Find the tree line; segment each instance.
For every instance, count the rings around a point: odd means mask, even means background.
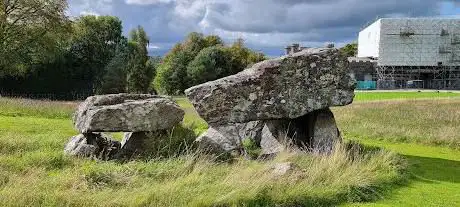
[[[27,95],[51,94],[58,99],[74,99],[78,95],[83,97],[96,94],[119,93],[123,92],[134,93],[151,93],[156,91],[163,94],[180,95],[188,87],[236,73],[248,66],[265,58],[261,53],[254,52],[244,46],[244,42],[241,38],[231,45],[225,45],[221,38],[215,35],[206,36],[199,33],[190,33],[184,41],[175,45],[164,57],[149,57],[148,52],[149,39],[144,29],[140,26],[131,30],[127,36],[123,35],[122,21],[114,16],[82,16],[72,19],[66,16],[67,2],[63,0],[21,0],[3,0],[0,11],[0,93],[4,95],[10,94]]]

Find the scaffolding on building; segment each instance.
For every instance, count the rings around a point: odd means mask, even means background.
[[[428,32],[416,33],[424,28],[417,28],[418,24],[409,24],[409,19],[405,25],[400,25],[399,32],[391,32],[384,34],[389,38],[400,38],[393,44],[400,44],[404,48],[400,59],[391,64],[379,62],[376,67],[376,71],[377,89],[383,89],[414,88],[445,89],[460,89],[460,24],[445,25],[441,25],[442,29],[437,32]],[[435,40],[440,41],[440,46],[434,50],[441,56],[446,57],[447,61],[439,62],[435,65],[427,65],[419,64],[427,58],[423,56],[422,45]]]

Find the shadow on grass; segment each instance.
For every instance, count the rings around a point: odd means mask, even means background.
[[[456,161],[434,158],[414,156],[405,155],[404,157],[408,160],[409,166],[409,171],[414,178],[423,181],[427,182],[434,181],[439,181],[456,183],[460,183],[460,162]]]

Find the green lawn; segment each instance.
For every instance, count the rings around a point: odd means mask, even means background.
[[[446,92],[369,92],[363,91],[365,92],[356,92],[355,101],[366,101],[385,100],[404,99],[402,100],[413,99],[427,99],[450,98],[460,98],[460,93]]]
[[[363,138],[374,140],[383,140],[392,142],[418,143],[427,145],[444,146],[460,150],[460,99],[448,98],[447,99],[415,100],[417,99],[370,102],[357,101],[356,103],[345,107],[336,107],[332,109],[336,115],[341,129],[348,137]]]
[[[275,204],[317,206],[455,206],[460,203],[460,119],[460,100],[457,95],[437,93],[427,93],[418,97],[418,92],[406,96],[405,92],[389,93],[357,92],[355,103],[349,106],[333,108],[339,127],[346,139],[357,141],[366,145],[382,147],[400,154],[404,159],[386,151],[372,151],[356,154],[342,148],[329,157],[316,157],[304,155],[283,154],[274,161],[263,163],[236,159],[231,163],[214,161],[191,152],[174,158],[158,160],[138,160],[127,163],[101,162],[67,157],[62,154],[63,146],[69,137],[76,134],[70,118],[77,104],[73,102],[58,102],[0,98],[0,206],[121,206],[195,206],[230,205],[263,206]],[[208,126],[197,115],[190,103],[185,98],[175,98],[186,112],[182,129],[177,136],[184,132],[199,134]],[[299,164],[301,170],[279,180],[268,173],[271,163],[289,161]],[[404,102],[403,97],[411,97]]]
[[[460,206],[460,151],[452,149],[447,149],[442,147],[422,146],[416,144],[394,143],[364,139],[359,141],[368,145],[383,147],[392,150],[401,154],[406,158],[409,164],[409,168],[410,178],[408,184],[394,189],[393,192],[384,198],[372,203],[357,203],[346,205],[350,206],[412,206],[416,207],[421,206]]]
[[[339,107],[333,109],[340,128],[347,139],[355,140],[367,145],[382,147],[396,152],[404,156],[409,165],[408,172],[410,176],[406,185],[396,187],[392,193],[375,202],[367,203],[354,203],[346,206],[460,206],[460,99],[447,99],[418,100],[366,102],[358,102],[346,107]]]

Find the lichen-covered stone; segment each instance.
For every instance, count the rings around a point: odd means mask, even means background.
[[[261,131],[263,126],[263,122],[259,121],[252,121],[254,122],[242,123],[237,123],[228,125],[224,125],[213,127],[211,127],[204,133],[195,140],[199,143],[199,147],[202,151],[215,153],[217,154],[234,151],[242,152],[242,145],[243,141],[247,139],[251,139],[258,143],[260,142],[261,136]]]
[[[333,106],[343,106],[351,103],[354,96],[355,80],[349,75],[348,62],[345,57],[342,57],[337,49],[329,48],[306,49],[301,52],[286,56],[261,62],[237,74],[189,88],[185,92],[202,118],[206,120],[210,126],[225,125],[231,123],[244,123],[252,121],[280,119],[293,119],[303,116],[312,111]]]
[[[138,132],[162,130],[171,128],[181,122],[185,113],[173,100],[163,97],[146,94],[112,94],[110,95],[89,96],[79,107],[74,116],[75,127],[82,133],[99,132]]]
[[[330,152],[336,142],[340,142],[341,138],[338,131],[333,114],[328,108],[324,109],[316,110],[305,115],[294,119],[280,119],[274,120],[254,121],[247,123],[232,123],[225,125],[211,127],[204,133],[197,140],[201,149],[219,154],[234,151],[243,151],[242,143],[246,139],[252,139],[261,149],[261,157],[269,157],[287,149],[294,151],[310,151],[324,154]]]
[[[322,154],[326,154],[332,151],[335,143],[342,141],[333,115],[329,108],[324,109],[316,110],[305,115],[294,119],[283,119],[266,121],[262,131],[261,146],[263,150],[263,154],[275,154],[285,149],[296,150],[310,151]]]
[[[106,134],[100,133],[89,133],[87,134],[80,134],[72,137],[66,145],[64,151],[65,155],[80,157],[88,157],[96,159],[104,160],[108,160],[112,159],[115,154],[117,153],[121,146],[119,142],[114,140]]]
[[[222,133],[211,127],[204,133],[197,138],[196,141],[201,152],[217,154],[221,154],[234,151],[240,151],[241,145],[241,144],[238,139],[238,141],[237,142],[237,137],[227,137],[222,134]]]
[[[83,134],[79,134],[70,138],[69,142],[66,145],[64,149],[64,153],[71,156],[84,157],[90,157],[96,155],[97,153],[98,146],[91,143],[88,143],[84,135]]]
[[[333,113],[328,109],[326,110],[321,110],[320,113],[317,113],[313,128],[313,134],[314,136],[312,144],[312,149],[316,152],[321,154],[330,153],[337,142],[341,142],[341,138],[340,133],[337,127],[335,119]]]
[[[163,139],[168,136],[168,132],[164,130],[153,132],[131,132],[125,133],[123,139],[121,143],[121,149],[117,155],[117,159],[131,159],[137,157],[145,157],[147,158],[157,154],[160,149],[158,149],[165,146],[160,146],[160,139]]]

